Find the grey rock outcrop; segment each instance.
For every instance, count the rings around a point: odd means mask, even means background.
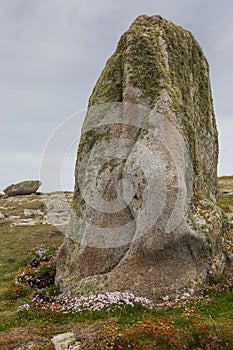
[[[10,196],[25,195],[31,194],[36,192],[42,184],[41,181],[37,180],[27,180],[29,181],[18,182],[20,183],[10,185],[4,189],[4,193]]]
[[[56,226],[59,231],[66,232],[69,224],[69,212],[70,202],[72,201],[73,193],[71,192],[55,192],[51,193],[45,193],[39,196],[37,194],[13,196],[0,196],[0,225],[5,220],[9,221],[10,227],[19,226],[31,226],[43,224],[44,225],[51,225]]]
[[[144,16],[139,17],[121,38],[115,52],[106,65],[94,89],[89,101],[89,108],[82,130],[75,173],[76,177],[73,206],[73,217],[68,235],[59,251],[56,281],[63,291],[70,291],[77,295],[118,290],[131,292],[151,298],[157,298],[201,285],[213,274],[221,273],[225,259],[221,243],[226,230],[225,218],[216,203],[217,183],[218,138],[209,78],[209,65],[199,45],[191,33],[158,16]]]

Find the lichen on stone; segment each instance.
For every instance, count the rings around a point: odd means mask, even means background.
[[[200,284],[205,282],[212,270],[216,273],[221,270],[224,263],[223,236],[227,236],[224,216],[216,203],[218,188],[217,182],[218,136],[211,92],[208,62],[200,46],[191,33],[159,16],[151,16],[142,15],[135,20],[127,32],[122,35],[115,52],[108,61],[96,84],[89,101],[89,108],[83,125],[75,172],[75,186],[73,206],[76,217],[72,225],[71,241],[66,240],[64,247],[65,257],[61,255],[57,278],[62,289],[66,290],[70,288],[75,293],[94,292],[110,290],[131,291],[151,298],[174,292],[185,287],[191,281],[198,280]],[[105,212],[91,206],[86,200],[83,192],[91,181],[96,171],[95,182],[109,208],[118,194],[125,205],[124,209],[113,212]],[[126,230],[119,233],[119,237],[127,237],[123,246],[103,247],[90,246],[85,239],[88,234],[104,242],[121,224]],[[131,140],[122,147],[126,150],[124,160],[119,157],[120,147],[116,149],[114,159],[104,160],[106,150],[114,139]],[[160,192],[157,201],[152,202],[151,209],[152,217],[142,217],[147,200],[157,187]],[[133,194],[130,204],[124,196],[123,183],[117,184],[122,180],[129,180]],[[156,167],[150,169],[150,161],[146,162],[146,157],[151,154],[151,159],[159,158],[164,172],[163,176]],[[123,119],[108,124],[104,122],[106,115],[114,116],[117,109]],[[153,225],[145,232],[139,232],[141,227],[152,221],[156,213],[160,214]],[[179,225],[168,231],[172,215],[179,221]],[[138,106],[143,110],[141,125],[136,123]],[[186,201],[179,200],[178,195],[187,192]],[[126,119],[128,109],[132,119]],[[76,243],[73,238],[76,233],[79,238]],[[113,243],[118,238],[115,233],[112,238]],[[154,185],[148,190],[151,178]]]

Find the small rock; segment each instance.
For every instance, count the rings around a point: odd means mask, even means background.
[[[42,184],[41,181],[37,180],[31,180],[27,181],[24,181],[16,184],[12,184],[7,187],[4,189],[4,193],[8,195],[9,196],[26,195],[31,194],[36,192],[41,185]]]
[[[189,290],[189,294],[192,295],[194,295],[195,291],[193,288],[190,288]]]
[[[35,217],[40,218],[38,217],[43,217],[44,213],[39,209],[24,209],[24,216],[27,217]]]
[[[35,210],[27,209],[25,209],[24,212],[24,216],[29,217],[35,215]]]
[[[186,292],[185,294],[184,292],[180,299],[182,300],[186,299],[190,297],[190,294]]]
[[[0,220],[3,219],[5,219],[5,217],[1,212],[0,214]]]
[[[54,345],[56,350],[81,350],[81,343],[76,341],[76,340],[73,333],[72,332],[68,332],[66,333],[60,334],[55,336],[52,338],[52,342]]]

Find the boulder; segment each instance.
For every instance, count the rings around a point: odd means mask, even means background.
[[[58,253],[56,282],[64,292],[68,291],[76,295],[112,291],[130,292],[154,299],[201,287],[212,275],[222,273],[225,260],[222,241],[227,229],[225,217],[216,203],[218,190],[217,181],[218,137],[209,77],[209,66],[201,48],[191,33],[159,16],[143,16],[137,18],[126,33],[121,38],[114,53],[107,63],[97,82],[89,101],[89,107],[83,126],[77,157],[72,217],[69,232]]]
[[[6,194],[9,196],[26,195],[31,194],[36,192],[41,185],[42,184],[41,181],[37,180],[28,180],[30,181],[26,181],[20,182],[16,184],[12,184],[7,187],[3,190],[5,194]]]

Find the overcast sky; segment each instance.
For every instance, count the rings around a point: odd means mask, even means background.
[[[216,115],[219,131],[220,146],[219,175],[233,175],[232,151],[233,137],[233,2],[229,0],[116,0],[0,0],[0,7],[0,112],[1,123],[0,134],[0,192],[9,184],[28,179],[39,178],[41,157],[45,146],[58,126],[74,113],[84,109],[95,83],[107,60],[113,52],[120,37],[138,15],[143,14],[150,15],[159,14],[192,32],[202,47],[209,61],[211,69],[211,79]],[[72,189],[76,145],[72,135],[63,168],[62,185],[64,189]],[[83,112],[76,119],[77,123],[75,133],[78,137],[81,128]],[[44,190],[54,190],[52,186],[44,184]]]

